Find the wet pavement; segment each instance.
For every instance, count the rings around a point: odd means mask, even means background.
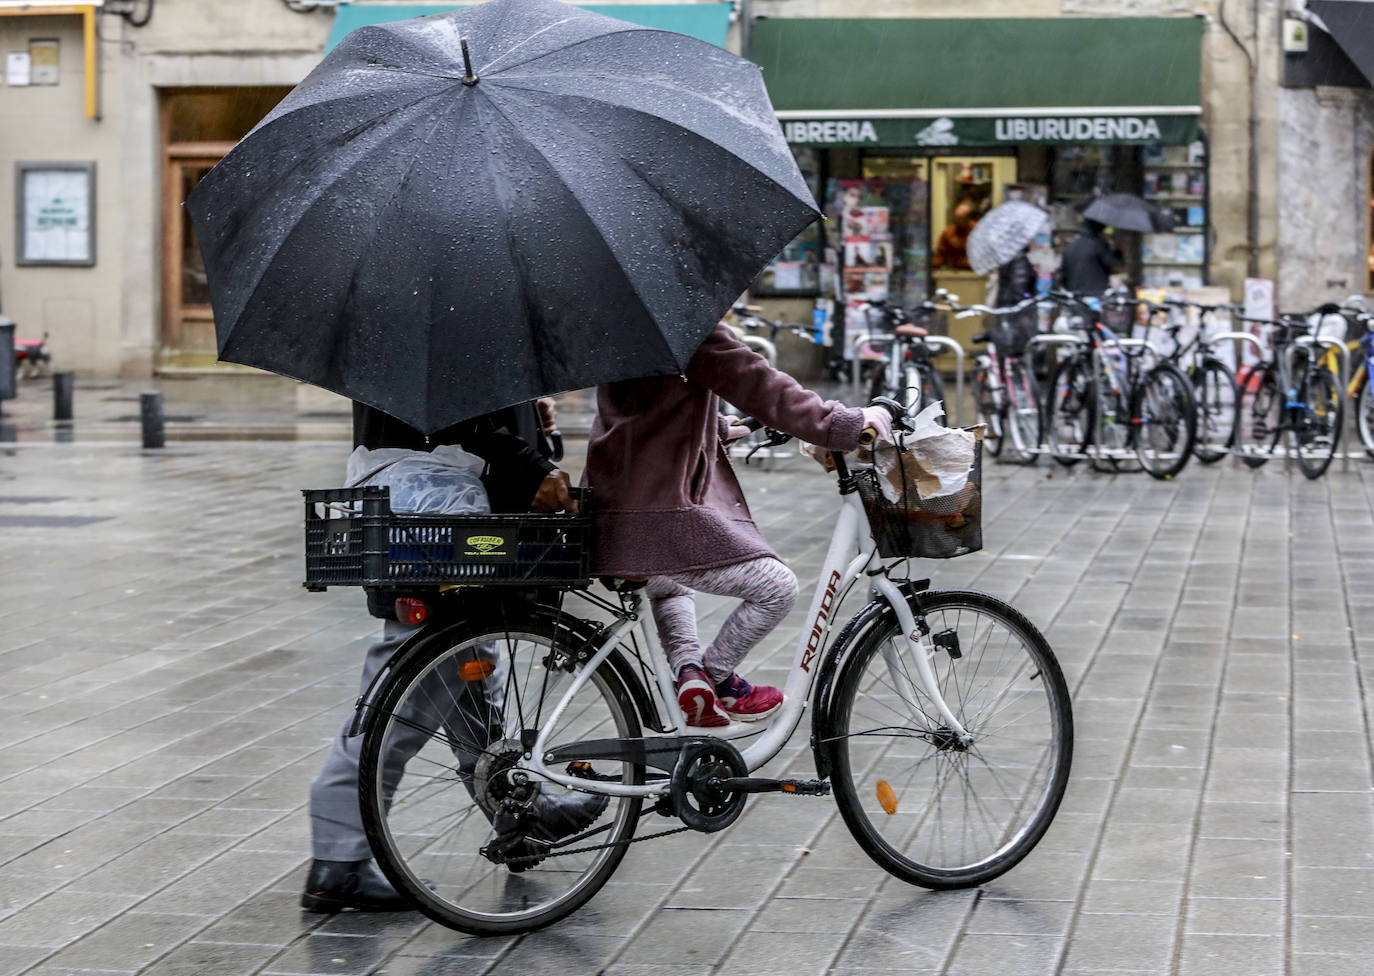
[[[1279,466],[1191,468],[1171,484],[1089,471],[986,465],[985,551],[919,569],[942,586],[974,585],[1012,601],[1045,630],[1070,676],[1079,731],[1072,784],[1054,827],[1025,863],[977,891],[930,893],[886,877],[851,841],[829,798],[755,797],[735,827],[634,845],[614,880],[581,911],[547,930],[520,938],[471,939],[410,914],[316,916],[296,907],[308,854],[307,786],[357,691],[357,667],[378,629],[353,590],[301,591],[301,488],[336,484],[347,452],[347,409],[306,387],[230,395],[167,381],[167,410],[265,431],[261,441],[175,440],[158,452],[137,447],[137,384],[79,385],[72,441],[55,437],[41,380],[3,408],[16,440],[0,449],[0,976],[86,972],[171,974],[716,973],[1140,974],[1338,976],[1374,972],[1374,795],[1369,728],[1374,647],[1374,467],[1350,461],[1313,483]],[[818,569],[832,522],[832,485],[813,463],[790,455],[741,475],[760,524],[805,583]],[[749,660],[750,677],[780,680],[801,622],[800,611]],[[769,769],[808,775],[809,755],[801,735]],[[723,604],[702,601],[708,633]]]

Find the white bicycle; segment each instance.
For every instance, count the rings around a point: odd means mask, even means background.
[[[638,585],[613,580],[608,598],[594,593],[583,562],[555,568],[581,544],[576,516],[389,516],[384,489],[368,489],[368,516],[347,491],[307,492],[307,587],[380,580],[411,587],[400,608],[407,619],[426,624],[398,652],[360,699],[353,732],[363,735],[359,801],[372,849],[382,870],[426,915],[445,925],[474,934],[510,934],[546,926],[582,906],[610,877],[632,843],[686,830],[719,831],[738,819],[750,794],[834,795],[843,819],[862,848],[885,870],[910,883],[936,889],[975,886],[1003,874],[1027,855],[1048,829],[1067,786],[1073,743],[1070,698],[1060,667],[1042,634],[1017,609],[983,592],[928,589],[929,581],[893,577],[905,556],[955,556],[980,547],[980,460],[957,496],[891,504],[879,489],[877,472],[831,455],[839,490],[834,531],[786,679],[784,704],[768,721],[709,731],[687,725]],[[750,775],[776,756],[805,719],[808,704],[816,780],[784,780]],[[349,546],[386,563],[351,575],[337,566]],[[603,797],[574,803],[583,816],[549,824],[542,814],[568,798]],[[841,622],[838,608],[856,587],[870,602]],[[509,552],[510,562],[483,563],[472,545]],[[674,822],[638,835],[646,817]]]

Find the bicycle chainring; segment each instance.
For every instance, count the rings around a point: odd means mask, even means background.
[[[743,792],[723,789],[712,784],[713,780],[748,776],[748,768],[740,753],[727,740],[715,742],[690,744],[683,748],[671,776],[670,795],[676,815],[688,828],[707,833],[720,831],[734,823],[743,811],[747,794]]]

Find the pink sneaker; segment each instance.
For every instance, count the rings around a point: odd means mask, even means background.
[[[678,701],[686,717],[688,726],[703,727],[722,727],[730,724],[730,718],[720,706],[710,679],[701,667],[694,665],[686,665],[679,672],[677,681]]]
[[[737,672],[715,684],[714,688],[719,705],[731,718],[742,721],[757,721],[772,715],[783,702],[784,696],[779,689],[769,686],[755,686],[746,681]]]

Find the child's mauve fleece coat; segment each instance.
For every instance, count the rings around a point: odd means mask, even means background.
[[[595,574],[635,578],[723,566],[774,553],[754,523],[724,448],[725,423],[718,410],[721,396],[742,413],[809,442],[836,451],[854,450],[864,425],[862,410],[822,399],[745,346],[725,325],[719,325],[699,347],[682,376],[656,377],[612,383],[597,388],[598,413],[591,432],[584,480],[592,489],[597,541],[593,570]]]

